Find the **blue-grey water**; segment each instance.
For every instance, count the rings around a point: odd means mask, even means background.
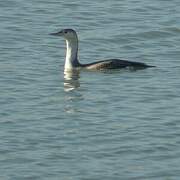
[[[5,0],[0,2],[0,180],[7,180],[87,180],[141,180],[178,180],[180,176],[180,49],[180,0],[175,0],[168,1],[164,0],[99,0],[95,1],[83,0],[62,1],[54,0]],[[64,75],[63,71],[65,51],[65,43],[63,39],[47,35],[63,28],[73,28],[77,30],[79,37],[79,58],[82,64],[109,58],[119,58],[143,62],[157,67],[133,72],[125,70],[105,72],[82,72],[77,76],[71,78],[69,74]]]

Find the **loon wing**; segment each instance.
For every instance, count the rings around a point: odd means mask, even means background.
[[[88,69],[96,70],[111,69],[118,69],[125,68],[136,69],[134,70],[138,69],[142,69],[150,67],[154,67],[152,66],[147,65],[144,63],[139,62],[135,62],[124,60],[114,59],[110,59],[108,60],[100,61],[88,64],[84,64],[83,66]]]

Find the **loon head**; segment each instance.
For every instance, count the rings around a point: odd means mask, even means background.
[[[64,29],[60,31],[55,33],[51,33],[50,35],[59,36],[64,37],[64,38],[66,41],[66,52],[65,69],[63,70],[67,71],[71,71],[76,68],[80,66],[80,63],[79,63],[77,55],[78,55],[78,38],[76,32],[72,29]]]
[[[77,39],[77,35],[75,31],[72,29],[64,29],[60,31],[55,33],[52,33],[49,35],[60,36],[65,38],[65,40],[69,40],[67,41],[72,40],[73,40]]]

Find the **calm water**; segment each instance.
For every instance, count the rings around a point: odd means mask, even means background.
[[[0,180],[7,180],[60,180],[114,180],[147,179],[174,180],[180,178],[180,40],[180,0],[167,1],[163,0],[153,0],[149,1],[139,0],[113,0],[109,1],[99,0],[95,1],[83,0],[63,1],[54,0],[50,1],[46,0],[8,0],[0,2],[0,87]],[[80,62],[85,63],[108,58],[120,58],[144,62],[158,67],[139,71],[82,72],[77,76],[72,78],[68,73],[64,78],[63,68],[64,64],[65,46],[63,39],[51,37],[47,34],[65,28],[74,28],[78,31],[80,42]]]

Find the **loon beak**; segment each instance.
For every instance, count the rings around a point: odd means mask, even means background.
[[[57,36],[62,36],[63,32],[62,34],[62,31],[61,31],[54,33],[50,33],[50,35]]]

